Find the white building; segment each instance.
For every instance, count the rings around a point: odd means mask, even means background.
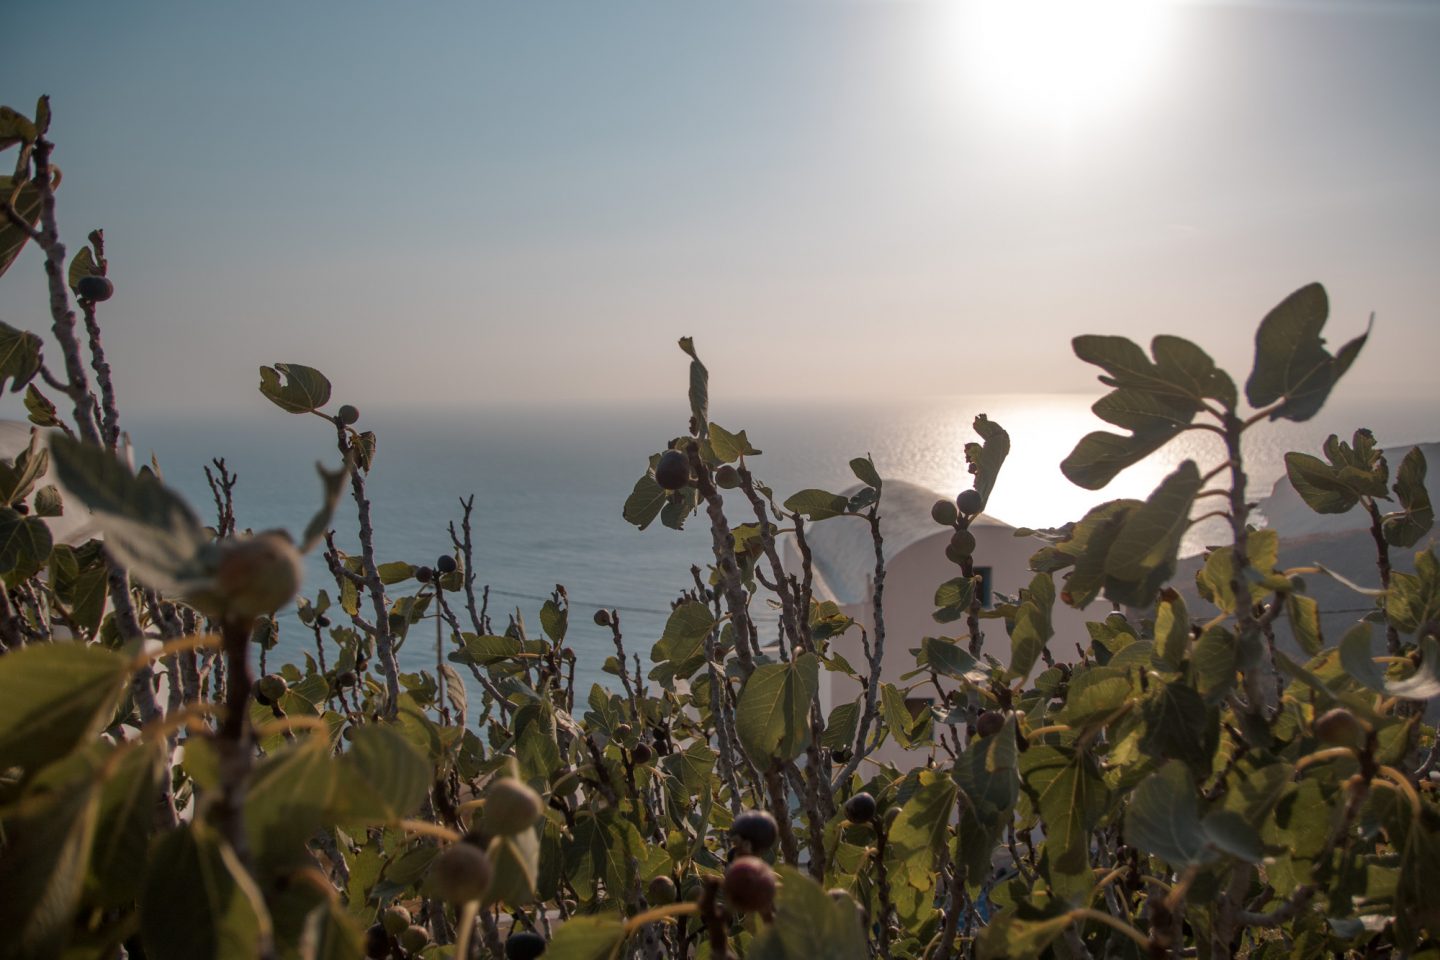
[[[953,529],[936,524],[931,517],[932,504],[945,497],[911,482],[885,480],[880,510],[886,573],[883,602],[886,637],[881,679],[903,689],[922,680],[901,681],[901,677],[916,669],[915,653],[924,637],[951,637],[969,643],[964,620],[941,624],[934,619],[936,587],[960,575],[960,568],[944,556]],[[834,601],[874,638],[873,577],[875,558],[869,525],[860,519],[838,517],[806,525],[806,539],[812,554],[815,599]],[[976,571],[989,581],[981,599],[987,606],[996,592],[1013,597],[1033,579],[1028,558],[1044,544],[1034,538],[1014,536],[1015,527],[983,514],[969,526],[978,543],[973,555]],[[1057,601],[1053,613],[1055,636],[1048,646],[1057,659],[1074,660],[1077,642],[1083,647],[1089,641],[1084,615]],[[862,693],[858,683],[844,675],[821,669],[821,704],[827,714],[834,705],[856,699]],[[983,651],[1005,664],[1010,663],[1010,642],[1003,620],[982,618]],[[831,641],[831,647],[864,674],[865,664],[860,631],[854,628]],[[890,739],[875,756],[877,760],[913,763],[914,759]],[[911,709],[922,709],[935,692],[928,681],[914,688]],[[785,563],[794,571],[801,567],[793,536],[785,544]],[[1105,610],[1093,605],[1088,619],[1103,618]]]

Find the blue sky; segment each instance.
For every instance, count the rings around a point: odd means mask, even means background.
[[[543,399],[674,398],[685,390],[677,336],[695,335],[717,390],[744,397],[899,396],[1090,389],[1093,375],[1069,353],[1068,337],[1083,332],[1191,335],[1243,378],[1259,316],[1292,289],[1317,278],[1332,292],[1331,343],[1352,337],[1376,311],[1375,335],[1344,389],[1380,395],[1406,383],[1427,403],[1440,398],[1432,367],[1440,344],[1440,109],[1440,3],[1148,3],[1155,30],[1128,42],[1145,56],[1099,100],[1068,111],[1054,105],[1118,54],[1088,33],[1063,48],[1077,60],[1026,98],[1014,96],[1014,75],[976,73],[996,49],[968,4],[906,2],[544,3],[16,3],[7,5],[0,99],[27,112],[40,92],[53,96],[62,227],[73,250],[93,225],[105,227],[117,294],[102,317],[126,408],[252,409],[258,364],[292,360],[322,367],[348,399],[376,405],[509,403]],[[39,258],[30,250],[0,282],[0,318],[19,326],[46,326]],[[1039,7],[1026,35],[1042,44],[1048,27]],[[1024,48],[1000,59],[1025,68]]]

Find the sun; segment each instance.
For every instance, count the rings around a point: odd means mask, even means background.
[[[962,66],[967,84],[982,104],[1018,120],[1069,126],[1114,112],[1137,100],[1155,80],[1164,59],[1170,4],[1167,0],[974,0],[961,6],[957,24],[962,34]]]

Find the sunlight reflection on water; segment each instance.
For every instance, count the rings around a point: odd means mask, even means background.
[[[535,408],[476,412],[366,412],[360,426],[379,433],[379,450],[370,481],[380,559],[427,563],[450,548],[445,523],[459,515],[457,498],[475,492],[479,582],[493,586],[492,611],[519,609],[534,626],[540,601],[558,582],[566,584],[574,606],[571,631],[580,654],[582,689],[605,678],[599,668],[610,647],[589,616],[601,604],[620,608],[630,648],[644,661],[663,627],[670,600],[690,583],[689,566],[708,562],[710,540],[701,516],[678,533],[658,525],[639,533],[621,518],[621,506],[650,454],[684,430],[689,412],[680,404]],[[1185,434],[1099,492],[1070,485],[1057,466],[1084,433],[1105,426],[1087,410],[1094,396],[1013,394],[885,404],[715,402],[710,416],[729,430],[744,429],[763,453],[751,467],[782,499],[807,486],[840,491],[857,483],[848,466],[849,458],[871,453],[882,476],[919,483],[948,498],[970,484],[963,453],[975,414],[983,412],[1010,432],[1013,444],[988,512],[1013,525],[1052,526],[1079,518],[1089,507],[1116,497],[1145,497],[1162,477],[1189,456],[1204,469],[1221,462],[1215,436]],[[138,460],[157,454],[168,482],[182,491],[205,517],[213,510],[201,467],[212,456],[224,455],[240,476],[237,503],[241,526],[301,528],[318,500],[314,461],[335,462],[332,428],[316,418],[273,413],[228,423],[132,419]],[[1433,439],[1429,411],[1378,401],[1334,403],[1313,423],[1267,425],[1253,432],[1247,445],[1252,500],[1262,498],[1283,473],[1282,453],[1289,448],[1316,451],[1327,433],[1371,425],[1384,445]],[[433,663],[433,641],[413,640],[402,657],[409,670]],[[355,543],[353,509],[345,500],[336,522],[341,546]],[[307,593],[332,585],[317,556],[311,555]],[[1193,551],[1218,534],[1215,522],[1193,529],[1186,546]],[[752,519],[745,504],[735,502],[731,523]]]

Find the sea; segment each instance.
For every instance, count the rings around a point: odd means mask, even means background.
[[[623,520],[621,507],[651,455],[685,432],[690,414],[682,396],[677,402],[544,404],[470,409],[363,410],[358,428],[376,432],[379,446],[368,479],[378,560],[430,564],[452,548],[447,525],[461,518],[460,498],[473,496],[476,583],[490,587],[490,611],[498,633],[514,613],[537,635],[539,606],[561,584],[571,601],[569,640],[577,652],[577,687],[582,698],[592,683],[616,683],[600,668],[614,649],[608,631],[592,624],[593,612],[602,606],[619,611],[628,653],[639,653],[648,670],[650,649],[661,634],[673,599],[692,582],[690,567],[711,562],[708,526],[699,514],[679,532],[656,523],[642,532]],[[947,499],[970,485],[963,452],[981,412],[1010,432],[1012,448],[987,511],[1013,526],[1050,527],[1077,519],[1091,506],[1116,497],[1143,497],[1185,458],[1207,468],[1224,460],[1213,434],[1187,433],[1100,491],[1084,491],[1066,481],[1057,466],[1086,432],[1106,427],[1088,410],[1098,395],[1012,394],[882,402],[827,401],[715,404],[710,418],[732,432],[743,429],[761,455],[749,459],[750,469],[782,499],[809,486],[841,493],[858,483],[849,466],[851,458],[870,455],[881,476],[922,484]],[[202,518],[212,523],[216,511],[203,468],[219,457],[238,478],[234,498],[240,528],[302,530],[319,503],[321,488],[315,464],[337,465],[334,428],[323,419],[271,409],[217,416],[151,415],[126,419],[136,463],[156,462],[167,484],[185,496]],[[1283,453],[1292,449],[1316,453],[1332,431],[1348,439],[1356,427],[1369,427],[1387,448],[1438,439],[1432,408],[1391,399],[1339,397],[1309,423],[1263,424],[1250,432],[1246,452],[1252,500],[1264,497],[1284,474]],[[281,645],[270,661],[297,660],[312,641],[289,609],[281,614]],[[420,629],[399,652],[403,670],[434,669],[433,631]],[[333,520],[339,546],[353,552],[357,543],[354,503],[346,496]],[[337,590],[317,552],[308,557],[305,595]],[[1185,549],[1195,553],[1220,533],[1210,522],[1193,528]],[[754,518],[738,497],[730,507],[732,523]],[[398,596],[418,589],[413,581],[392,588]],[[762,624],[774,615],[757,603]]]

